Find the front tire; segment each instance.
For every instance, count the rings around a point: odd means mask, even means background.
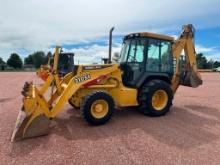
[[[84,100],[81,105],[81,109],[84,117],[87,122],[93,125],[100,125],[104,124],[110,120],[114,112],[115,108],[115,104],[113,99],[110,95],[103,91],[94,91],[96,92],[92,92],[90,95],[86,96]]]
[[[138,98],[140,106],[140,111],[146,115],[155,116],[160,116],[164,115],[169,111],[171,106],[172,106],[173,94],[170,84],[169,84],[162,80],[158,80],[157,79],[153,80],[144,85],[140,91],[139,97]]]

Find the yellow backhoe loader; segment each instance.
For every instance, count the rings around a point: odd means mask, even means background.
[[[178,39],[174,40],[173,37],[146,32],[129,34],[124,37],[120,58],[118,63],[111,63],[111,40],[110,40],[108,64],[99,65],[74,65],[73,54],[64,54],[60,53],[60,48],[56,46],[54,57],[53,69],[49,72],[46,80],[41,88],[36,87],[32,82],[25,83],[22,93],[24,95],[23,100],[23,105],[19,114],[11,140],[14,141],[37,136],[48,134],[50,126],[50,121],[61,111],[63,106],[68,102],[75,107],[79,107],[82,112],[83,116],[87,122],[93,125],[99,125],[104,124],[111,119],[115,109],[124,109],[120,107],[136,106],[143,114],[151,116],[161,116],[166,114],[169,110],[172,104],[173,97],[179,85],[191,87],[197,87],[203,83],[200,75],[197,70],[196,55],[194,44],[194,30],[193,25],[183,25],[183,30]],[[59,76],[60,70],[58,69],[61,55],[65,57],[66,65],[69,70],[60,80]],[[184,63],[181,64],[180,57],[183,49],[185,53]],[[46,97],[45,93],[49,91],[52,92],[50,98]]]

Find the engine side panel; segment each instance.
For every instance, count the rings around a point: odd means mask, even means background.
[[[90,93],[94,91],[100,90],[105,91],[110,95],[112,96],[117,106],[122,107],[130,106],[134,106],[138,105],[137,98],[137,90],[134,88],[129,88],[124,86],[122,82],[122,73],[118,64],[112,64],[110,65],[96,65],[80,66],[78,67],[77,76],[77,81],[82,81],[87,78],[88,78],[90,74],[99,74],[98,78],[97,79],[93,79],[87,83],[85,84],[72,96],[71,101],[76,107],[79,107],[81,103],[82,99]],[[115,70],[109,74],[109,69],[112,69],[113,66]],[[81,75],[87,75],[83,77]]]

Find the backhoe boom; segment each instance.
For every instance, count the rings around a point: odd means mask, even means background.
[[[196,53],[194,43],[194,30],[193,26],[190,24],[189,25],[185,25],[183,26],[183,30],[181,34],[178,39],[174,41],[174,43],[172,47],[173,52],[173,56],[176,62],[176,66],[174,75],[172,79],[172,84],[173,92],[175,93],[180,84],[181,85],[192,87],[196,87],[202,84],[202,81],[201,76],[198,71],[196,59]],[[180,66],[180,57],[183,50],[185,53],[185,62],[184,66]]]

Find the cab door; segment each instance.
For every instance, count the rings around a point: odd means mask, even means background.
[[[128,86],[134,86],[135,88],[135,85],[145,71],[145,60],[146,44],[145,39],[141,38],[134,38],[128,41],[129,43],[126,44],[130,46],[128,47],[126,52],[127,54],[126,58],[127,58],[125,63],[121,65],[122,68],[124,72],[123,79],[124,84]]]

